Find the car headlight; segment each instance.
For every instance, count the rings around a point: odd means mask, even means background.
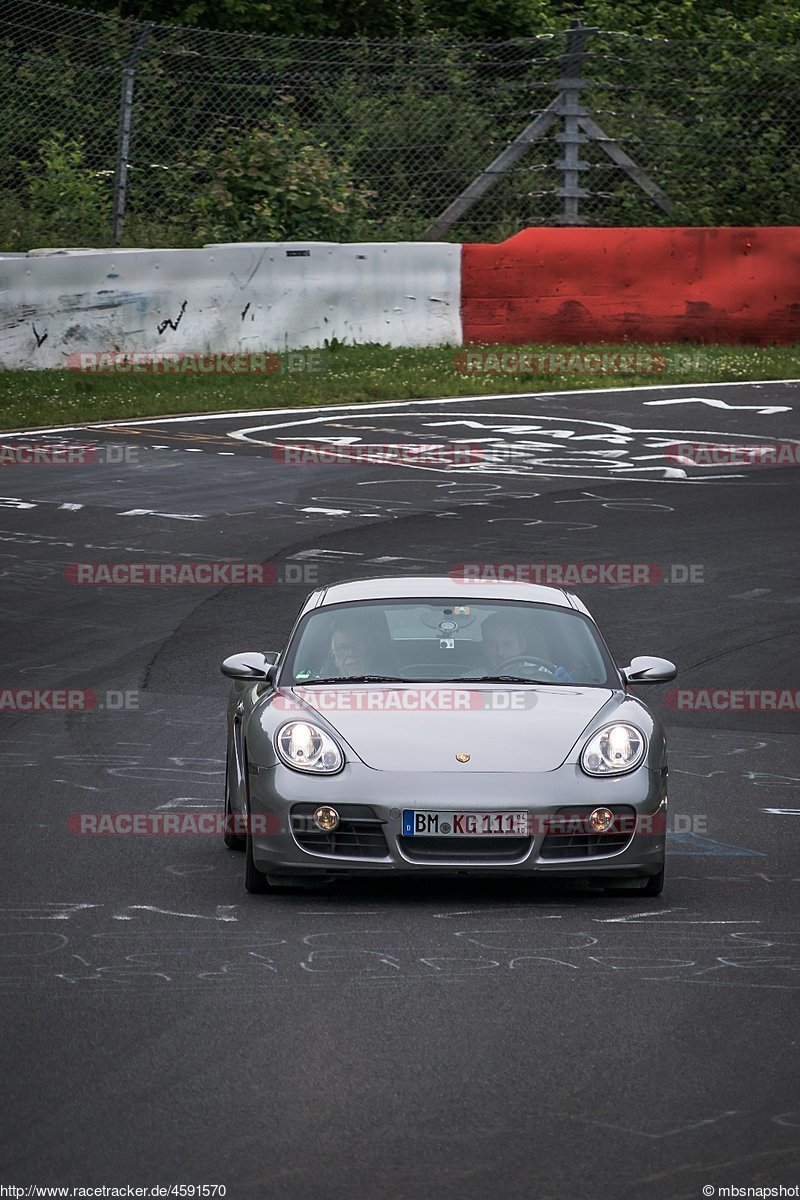
[[[646,739],[643,733],[630,724],[614,723],[596,732],[586,744],[581,755],[581,766],[586,773],[595,776],[615,775],[630,771],[640,764],[644,756],[646,748]]]
[[[332,774],[338,772],[344,766],[344,756],[339,746],[328,734],[314,724],[299,721],[286,724],[276,733],[275,744],[279,758],[287,765],[297,770],[319,774]]]

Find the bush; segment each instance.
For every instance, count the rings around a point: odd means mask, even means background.
[[[183,223],[199,241],[350,240],[355,224],[368,214],[373,192],[352,179],[349,164],[333,155],[325,143],[315,143],[311,135],[280,117],[246,130],[215,131],[210,144],[190,152],[182,166],[173,170],[169,188],[182,198],[191,196]]]
[[[85,165],[83,139],[70,139],[59,131],[39,142],[36,162],[20,160],[18,164],[23,182],[21,197],[5,192],[2,201],[7,239],[14,241],[24,238],[27,244],[18,245],[19,249],[29,249],[34,241],[43,244],[101,244],[109,240],[112,186],[110,180]],[[11,218],[11,229],[6,223]]]

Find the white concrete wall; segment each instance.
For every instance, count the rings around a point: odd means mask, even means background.
[[[75,352],[191,351],[241,352],[323,347],[326,340],[406,346],[461,344],[460,292],[461,246],[443,243],[376,243],[354,244],[297,242],[212,245],[197,249],[32,252],[26,256],[0,256],[0,367],[7,369],[59,367]]]

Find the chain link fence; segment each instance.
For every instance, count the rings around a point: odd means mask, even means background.
[[[495,241],[530,225],[775,225],[800,223],[800,46],[651,39],[622,32],[571,29],[534,38],[489,42],[429,36],[426,40],[347,40],[246,35],[135,22],[30,0],[0,0],[0,230],[6,251],[53,245],[193,246],[214,241],[293,239]]]

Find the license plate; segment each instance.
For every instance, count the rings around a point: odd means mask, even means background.
[[[403,810],[403,836],[498,836],[503,835],[528,836],[528,813],[515,811],[491,812],[464,812],[433,810]]]

